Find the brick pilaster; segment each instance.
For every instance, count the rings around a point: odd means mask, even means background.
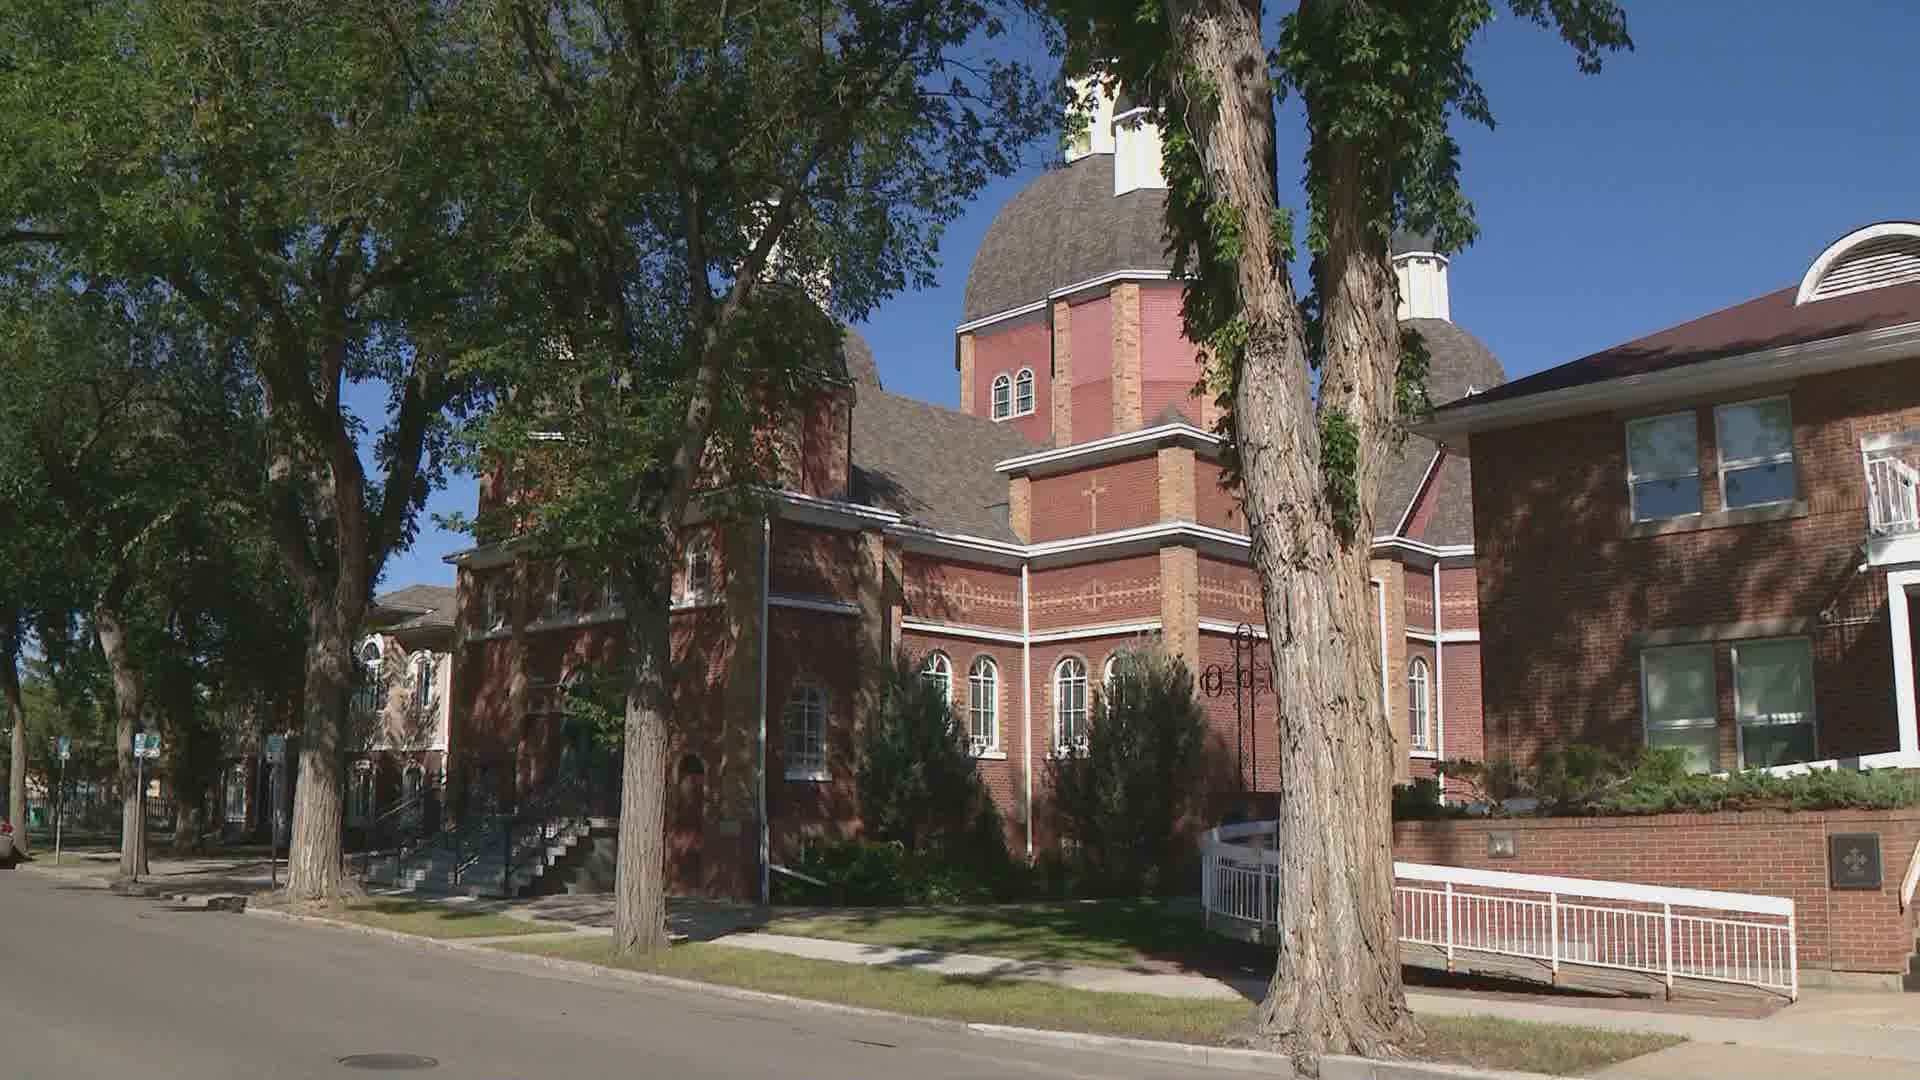
[[[1189,446],[1163,447],[1158,452],[1158,473],[1159,517],[1161,521],[1196,521],[1195,453]]]
[[[1061,300],[1053,304],[1053,369],[1051,393],[1052,409],[1052,442],[1054,446],[1066,446],[1072,443],[1072,381],[1071,308],[1067,301]]]
[[[855,705],[855,727],[857,733],[880,707],[885,665],[892,660],[890,648],[892,613],[887,596],[887,564],[884,534],[875,529],[860,532],[856,548],[854,569],[856,601],[860,610],[859,655],[856,660],[857,686]]]
[[[1031,494],[1031,482],[1029,477],[1023,475],[1009,478],[1009,528],[1021,542],[1031,542],[1031,521],[1032,517]]]
[[[1372,561],[1370,576],[1381,580],[1385,594],[1385,673],[1382,681],[1394,744],[1394,783],[1407,783],[1411,780],[1409,760],[1410,747],[1406,671],[1408,660],[1405,611],[1405,568],[1397,561],[1377,559]],[[1369,613],[1369,622],[1378,624],[1378,607]],[[1380,646],[1375,642],[1376,656]]]
[[[958,334],[956,363],[959,373],[960,391],[959,409],[962,413],[973,415],[975,407],[974,387],[975,373],[975,349],[974,334],[969,332]]]
[[[1141,293],[1138,283],[1127,282],[1114,286],[1110,295],[1112,310],[1112,431],[1117,434],[1142,427]]]
[[[1160,549],[1162,638],[1169,652],[1183,659],[1191,669],[1197,669],[1199,652],[1197,555],[1193,548],[1181,546],[1168,546]]]

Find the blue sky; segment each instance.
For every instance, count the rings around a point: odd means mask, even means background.
[[[1473,60],[1492,101],[1498,128],[1460,125],[1465,188],[1477,207],[1482,236],[1451,267],[1452,317],[1488,342],[1512,376],[1529,373],[1796,282],[1818,251],[1853,226],[1883,219],[1920,217],[1920,122],[1911,58],[1920,50],[1920,4],[1846,2],[1811,5],[1735,0],[1627,1],[1636,52],[1612,58],[1601,76],[1581,76],[1558,38],[1507,16],[1475,42]],[[991,185],[948,233],[938,285],[884,304],[863,327],[889,389],[951,406],[958,398],[951,337],[973,253],[994,214],[1041,166]],[[392,558],[381,588],[453,581],[441,557],[468,542],[425,523],[413,549]],[[472,509],[472,479],[458,478],[432,500],[430,510]],[[1282,166],[1294,180],[1301,142],[1296,116],[1282,120]]]

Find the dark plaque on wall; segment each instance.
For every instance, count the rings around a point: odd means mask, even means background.
[[[1835,889],[1879,889],[1882,885],[1882,864],[1879,833],[1837,833],[1829,836],[1829,870],[1831,887]]]

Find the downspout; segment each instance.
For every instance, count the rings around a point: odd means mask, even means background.
[[[1379,644],[1380,678],[1383,711],[1391,723],[1391,700],[1389,689],[1387,626],[1386,613],[1384,579],[1372,576],[1369,580],[1376,591],[1377,620]]]
[[[1434,727],[1433,738],[1436,763],[1444,760],[1444,643],[1442,638],[1441,577],[1441,566],[1436,558],[1433,568],[1432,576],[1434,649],[1435,653],[1434,704]],[[1436,775],[1440,790],[1441,802],[1445,802],[1445,775],[1436,766]]]
[[[768,720],[770,555],[771,537],[770,515],[763,515],[759,636],[759,713],[756,740],[756,773],[759,828],[758,842],[759,870],[759,901],[763,906],[770,903],[770,825],[768,812],[767,749]]]
[[[1023,760],[1025,811],[1025,845],[1027,862],[1031,864],[1034,858],[1033,823],[1033,762],[1031,748],[1033,730],[1031,720],[1031,654],[1030,633],[1029,566],[1024,560],[1021,567],[1022,622],[1022,682]]]

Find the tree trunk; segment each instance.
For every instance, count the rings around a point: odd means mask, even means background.
[[[184,797],[175,796],[175,828],[169,845],[175,855],[195,854],[204,851],[202,840],[205,828],[204,796]]]
[[[3,686],[11,733],[7,810],[7,820],[13,824],[16,855],[23,856],[30,854],[26,798],[26,765],[28,749],[27,719],[22,696],[18,670],[18,633],[9,630],[0,644],[7,654],[0,672],[0,682]]]
[[[1238,255],[1235,288],[1247,337],[1234,407],[1254,568],[1261,578],[1279,711],[1279,940],[1274,977],[1258,1014],[1259,1035],[1270,1046],[1295,1054],[1303,1068],[1318,1053],[1380,1054],[1415,1032],[1401,990],[1392,913],[1390,800],[1393,744],[1379,689],[1378,645],[1370,614],[1368,564],[1374,461],[1359,476],[1358,522],[1348,539],[1332,524],[1303,325],[1280,249],[1249,241]],[[1185,111],[1213,199],[1234,209],[1249,239],[1260,237],[1277,208],[1272,101],[1257,0],[1168,0],[1176,38],[1203,85],[1185,88],[1184,98],[1214,106]],[[1328,336],[1358,335],[1363,328],[1337,300],[1329,310]],[[1349,410],[1348,394],[1369,389],[1340,383],[1349,375],[1322,369],[1322,387],[1339,383],[1336,405]],[[1362,416],[1363,458],[1375,452]]]
[[[669,745],[669,721],[672,714],[671,641],[666,575],[651,575],[652,581],[635,573],[636,588],[628,591],[628,610],[639,617],[629,617],[626,632],[628,670],[624,746],[617,856],[613,945],[615,955],[647,957],[667,948],[666,926],[666,785]]]
[[[127,649],[124,625],[116,603],[102,600],[95,608],[95,631],[113,681],[116,707],[116,748],[123,805],[121,855],[117,875],[123,879],[149,873],[146,847],[145,786],[146,770],[133,757],[133,737],[144,706],[140,680]]]
[[[343,868],[343,741],[354,668],[351,628],[358,622],[358,610],[351,619],[342,617],[336,597],[329,591],[310,598],[302,724],[289,844],[287,887],[289,899],[298,902],[329,902],[350,894]]]

